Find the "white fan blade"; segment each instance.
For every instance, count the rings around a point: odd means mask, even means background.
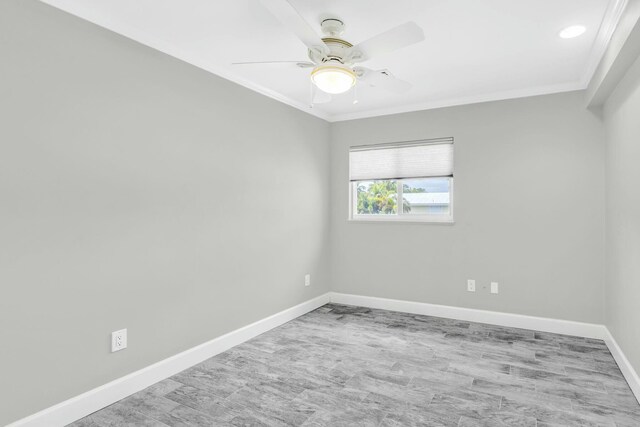
[[[353,62],[361,62],[366,61],[376,56],[380,56],[413,44],[423,41],[425,38],[423,30],[413,22],[408,22],[390,30],[386,31],[354,46],[347,51],[347,56]]]
[[[411,89],[412,85],[405,81],[398,79],[393,76],[386,70],[373,70],[363,67],[356,67],[354,70],[358,76],[359,80],[370,85],[370,86],[377,87],[396,93],[404,93]]]
[[[304,19],[287,0],[261,0],[262,5],[268,10],[286,27],[291,31],[310,49],[314,51],[318,51],[325,55],[330,51],[318,34],[314,31]]]
[[[309,68],[317,66],[311,62],[303,61],[252,61],[248,62],[235,62],[230,65],[288,65],[293,64],[301,68]]]

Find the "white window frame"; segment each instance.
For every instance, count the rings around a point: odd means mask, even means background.
[[[454,177],[446,177],[449,181],[449,192],[450,196],[449,203],[449,214],[442,215],[434,214],[416,215],[418,214],[402,213],[403,205],[401,202],[403,195],[403,185],[400,184],[404,181],[413,180],[418,178],[396,179],[389,179],[389,181],[396,181],[398,190],[397,194],[399,211],[397,214],[357,214],[357,184],[364,181],[355,181],[349,182],[349,221],[360,222],[388,222],[411,223],[429,223],[454,224]],[[375,180],[366,180],[367,183]]]

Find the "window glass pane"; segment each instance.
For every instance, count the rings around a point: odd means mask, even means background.
[[[450,215],[450,178],[425,178],[423,179],[409,179],[400,181],[403,186],[403,214],[412,215]]]
[[[356,202],[356,213],[359,215],[393,215],[397,214],[397,182],[393,180],[381,180],[379,181],[363,181],[355,182],[357,199]]]

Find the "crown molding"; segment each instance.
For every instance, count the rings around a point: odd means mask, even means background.
[[[581,82],[570,82],[564,84],[544,86],[518,90],[495,92],[474,96],[449,99],[406,105],[353,113],[349,113],[329,116],[328,121],[335,122],[369,118],[396,114],[414,112],[442,108],[506,100],[536,96],[582,90],[587,87]]]
[[[584,87],[588,87],[596,71],[606,52],[608,46],[627,5],[628,0],[615,0],[610,3],[601,23],[599,30],[593,45],[591,51],[582,80]]]
[[[578,81],[552,85],[515,90],[499,91],[478,95],[445,99],[437,101],[428,101],[404,105],[343,114],[330,114],[319,107],[315,108],[306,103],[300,102],[271,89],[234,74],[225,67],[205,61],[174,46],[168,41],[150,37],[136,28],[117,21],[84,13],[80,14],[67,11],[63,6],[65,0],[39,0],[44,3],[57,8],[120,35],[164,53],[258,93],[328,122],[335,122],[352,120],[456,106],[559,93],[586,89],[594,75],[605,53],[614,32],[629,0],[611,0],[591,49],[584,73]]]
[[[87,14],[80,14],[70,11],[63,7],[63,1],[57,0],[40,0],[41,2],[81,19],[92,23],[104,29],[182,61],[258,93],[326,121],[330,121],[330,115],[308,104],[297,101],[278,92],[236,75],[222,66],[205,61],[175,46],[168,41],[149,36],[135,27],[127,25],[119,21],[107,19]]]

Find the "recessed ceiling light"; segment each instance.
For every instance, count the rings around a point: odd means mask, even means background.
[[[564,39],[568,39],[577,37],[585,33],[587,28],[581,25],[574,25],[566,28],[562,30],[559,34],[560,37]]]

